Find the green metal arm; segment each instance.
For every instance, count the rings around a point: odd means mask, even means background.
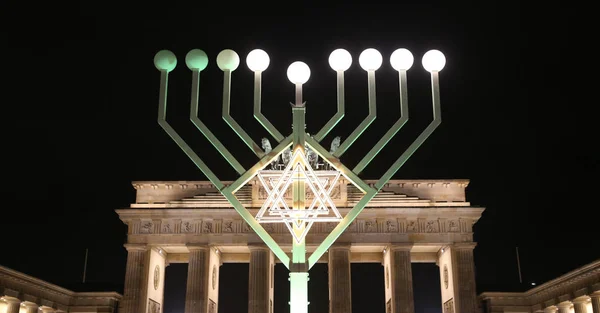
[[[223,105],[222,116],[225,121],[244,142],[259,158],[263,156],[264,152],[261,147],[257,145],[235,120],[231,117],[230,112],[230,103],[231,81],[231,70],[224,70],[223,97]]]
[[[401,70],[399,73],[400,108],[400,118],[385,134],[373,147],[354,168],[353,173],[360,174],[364,169],[379,153],[404,125],[408,120],[408,104],[407,87],[406,70]]]
[[[439,88],[439,72],[435,71],[431,72],[432,92],[433,120],[426,128],[407,149],[375,184],[374,186],[377,190],[381,190],[392,177],[425,141],[441,123],[441,110]]]
[[[258,171],[262,169],[268,164],[275,160],[276,157],[292,144],[292,135],[290,135],[287,137],[268,153],[263,156],[256,164],[243,174],[236,180],[230,185],[226,187],[226,190],[232,193],[234,193],[242,187],[251,179],[256,175]]]
[[[317,142],[320,142],[337,124],[345,115],[345,104],[344,81],[344,71],[337,71],[337,111],[335,115],[328,121],[314,137]]]
[[[191,99],[190,120],[196,127],[218,151],[240,175],[246,171],[243,167],[227,149],[223,145],[198,117],[198,103],[199,91],[200,71],[196,69],[192,71],[192,92]]]
[[[367,117],[361,123],[340,145],[334,153],[335,157],[339,158],[354,142],[368,127],[376,118],[376,98],[375,75],[375,71],[369,69],[368,74],[368,91],[369,113]]]
[[[218,190],[222,190],[225,186],[194,151],[186,143],[170,125],[166,120],[166,110],[168,79],[168,72],[162,69],[161,74],[160,90],[159,99],[158,123],[180,148],[192,161],[211,182]]]
[[[323,158],[332,164],[348,179],[354,183],[365,194],[361,200],[353,207],[343,219],[308,258],[308,267],[311,268],[346,229],[351,224],[373,197],[377,194],[377,190],[371,187],[343,165],[339,160],[332,155],[325,149],[316,142],[313,138],[307,137],[306,140],[307,144]]]
[[[284,137],[261,112],[261,101],[262,71],[255,71],[254,98],[254,116],[267,131],[274,137],[277,142],[281,142],[284,138]]]

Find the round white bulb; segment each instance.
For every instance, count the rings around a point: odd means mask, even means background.
[[[265,71],[268,67],[270,63],[270,59],[268,55],[264,50],[258,49],[254,49],[247,55],[246,62],[249,69],[255,72],[258,71]]]
[[[436,71],[440,71],[444,68],[446,61],[446,59],[443,53],[438,50],[430,50],[423,55],[422,62],[423,66],[427,71],[431,72]]]
[[[216,61],[219,68],[223,71],[229,70],[230,71],[234,71],[239,66],[240,60],[239,55],[234,51],[230,49],[225,49],[220,52],[217,56],[217,60]]]
[[[359,57],[359,63],[362,68],[366,71],[375,70],[379,69],[382,64],[383,59],[381,53],[377,50],[372,48],[368,48],[361,53]]]
[[[405,48],[401,48],[394,51],[390,57],[390,61],[391,65],[395,70],[399,71],[403,70],[407,70],[411,68],[414,62],[414,58],[411,52]]]
[[[350,54],[347,50],[343,49],[335,49],[330,55],[328,60],[330,65],[333,70],[338,71],[346,71],[351,66],[352,62],[352,58]]]
[[[310,76],[310,68],[305,63],[300,61],[296,61],[291,64],[290,65],[287,70],[287,76],[290,81],[295,84],[303,84],[307,82]]]

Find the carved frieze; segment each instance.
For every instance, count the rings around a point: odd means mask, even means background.
[[[385,223],[384,232],[391,233],[399,232],[398,231],[398,221],[396,220],[386,220]]]
[[[446,313],[454,313],[454,307],[453,298],[450,299],[444,303],[443,308],[443,312]]]

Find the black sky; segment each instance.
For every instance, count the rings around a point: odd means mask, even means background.
[[[201,79],[201,113],[206,124],[224,139],[246,168],[256,160],[220,118],[222,75],[215,62],[218,52],[229,47],[239,53],[243,64],[233,74],[232,114],[257,142],[267,134],[252,117],[252,75],[243,62],[248,52],[258,47],[270,53],[271,64],[263,77],[263,109],[281,132],[288,133],[291,120],[288,103],[293,100],[293,87],[285,77],[285,70],[292,61],[301,60],[310,65],[313,74],[305,86],[308,132],[316,132],[335,111],[335,74],[328,66],[327,57],[335,48],[349,49],[355,62],[346,74],[346,116],[324,141],[327,145],[334,135],[346,136],[367,114],[366,74],[358,65],[358,54],[366,48],[377,48],[384,56],[384,66],[377,72],[378,118],[341,160],[354,166],[360,154],[398,118],[397,74],[389,65],[389,56],[396,48],[408,48],[415,56],[415,64],[408,73],[410,121],[361,177],[377,178],[430,121],[429,78],[419,60],[429,48],[444,51],[448,62],[441,75],[442,124],[394,178],[468,178],[467,201],[487,208],[475,229],[478,291],[522,290],[531,282],[541,283],[600,257],[591,237],[597,237],[595,196],[598,170],[597,138],[590,97],[578,82],[585,79],[580,59],[591,56],[576,56],[582,44],[572,44],[572,11],[554,2],[527,6],[518,1],[452,2],[322,2],[232,3],[213,5],[202,2],[129,5],[120,3],[86,1],[44,4],[1,3],[3,85],[2,96],[2,217],[0,221],[4,240],[0,264],[69,287],[80,281],[86,247],[90,249],[88,281],[121,291],[124,277],[126,228],[113,211],[134,201],[133,180],[203,180],[202,175],[160,128],[156,121],[159,75],[151,60],[157,51],[170,48],[179,58],[178,67],[171,73],[168,119],[224,180],[235,178],[235,174],[188,121],[191,76],[183,61],[186,53],[195,47],[205,50],[211,60]],[[514,246],[519,246],[525,283],[519,286]]]

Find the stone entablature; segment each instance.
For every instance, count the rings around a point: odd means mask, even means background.
[[[18,300],[29,305],[35,305],[48,309],[43,312],[52,312],[51,308],[56,312],[113,312],[122,296],[115,292],[75,292],[33,277],[6,267],[0,266],[0,300],[13,299]]]
[[[592,313],[591,308],[594,300],[600,303],[600,259],[543,284],[524,292],[485,292],[480,295],[479,298],[485,308],[487,308],[487,313],[502,312],[543,312],[545,308],[547,312],[552,311],[560,306],[564,306],[574,308],[573,304],[579,301],[589,307],[588,313]],[[574,312],[579,313],[576,308]]]
[[[466,201],[465,190],[470,180],[462,179],[460,180],[392,180],[387,183],[378,196],[370,202],[369,207],[386,206],[394,205],[399,206],[436,206],[440,204],[447,206],[466,206],[470,204]],[[218,192],[210,182],[206,181],[134,181],[133,186],[136,190],[136,201],[130,207],[197,207],[200,202],[203,207],[213,207],[228,206],[228,202]],[[352,206],[359,200],[362,193],[345,179],[340,179],[337,185],[333,190],[332,197],[337,207]],[[240,189],[236,194],[241,202],[248,207],[260,207],[264,201],[265,193],[263,188],[257,180],[253,179],[245,186]],[[377,181],[371,180],[365,180],[368,184],[372,185]],[[232,182],[224,182],[226,186]]]

